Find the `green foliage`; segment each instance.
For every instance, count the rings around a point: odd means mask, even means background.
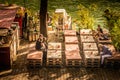
[[[76,23],[82,28],[88,28],[93,29],[94,21],[94,19],[90,13],[89,9],[84,6],[83,6],[81,3],[78,7],[79,10],[77,11],[78,19],[77,21],[76,19]]]
[[[120,16],[119,11],[113,12],[115,11],[111,11],[107,9],[105,12],[105,17],[107,18],[108,22],[108,27],[111,34],[113,43],[114,45],[117,49],[118,50],[120,50]]]
[[[113,26],[115,27],[111,30],[111,34],[114,46],[119,50],[120,48],[120,28],[117,26]]]

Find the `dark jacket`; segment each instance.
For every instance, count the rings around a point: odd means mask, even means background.
[[[107,54],[112,55],[112,52],[109,50],[110,49],[105,46],[104,45],[102,49],[103,55]]]
[[[37,40],[36,43],[35,47],[37,51],[38,50],[41,50],[42,45],[41,47],[41,41]]]

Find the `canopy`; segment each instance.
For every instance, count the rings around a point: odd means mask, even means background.
[[[10,28],[12,23],[14,20],[17,10],[18,9],[4,9],[0,10],[0,28],[5,28],[9,29]]]

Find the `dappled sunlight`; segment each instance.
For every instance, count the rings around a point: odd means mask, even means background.
[[[18,57],[28,54],[28,51],[24,52],[22,52],[22,53],[17,55],[17,57]]]

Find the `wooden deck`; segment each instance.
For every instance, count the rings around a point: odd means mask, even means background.
[[[64,64],[62,67],[54,68],[42,67],[38,69],[34,69],[34,70],[32,69],[28,70],[27,67],[27,62],[26,57],[29,51],[28,52],[29,48],[28,50],[29,46],[29,44],[25,42],[22,43],[24,44],[22,44],[20,49],[22,49],[18,52],[17,56],[17,60],[18,61],[14,62],[13,67],[13,71],[11,73],[4,75],[0,76],[0,80],[120,80],[120,69],[106,68],[87,68],[83,67],[75,68],[76,67],[70,68],[69,66],[69,68],[64,66]],[[27,46],[24,46],[25,45]]]

